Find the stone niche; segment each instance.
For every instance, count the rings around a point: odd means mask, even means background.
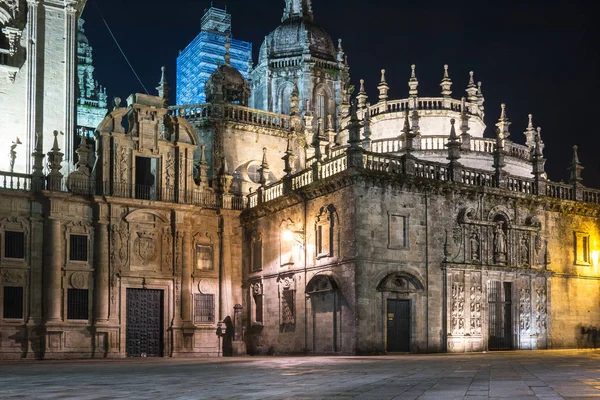
[[[173,253],[168,244],[172,243],[172,239],[169,220],[166,216],[152,211],[142,210],[137,210],[128,215],[125,219],[128,224],[129,230],[129,270],[132,272],[140,271],[162,273],[161,268],[169,269],[172,264],[169,255]]]

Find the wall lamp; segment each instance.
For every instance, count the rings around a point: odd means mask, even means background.
[[[295,241],[300,244],[304,244],[304,231],[302,230],[296,230],[284,229],[282,233],[282,238],[286,241]]]
[[[592,264],[595,268],[599,266],[600,251],[596,250],[591,253],[591,258]]]

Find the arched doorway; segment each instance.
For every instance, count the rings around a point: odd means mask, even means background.
[[[324,275],[317,275],[311,279],[307,286],[306,294],[307,298],[307,346],[309,351],[316,354],[321,354],[336,353],[340,352],[342,347],[341,340],[342,317],[341,308],[341,295],[337,284],[331,277]]]

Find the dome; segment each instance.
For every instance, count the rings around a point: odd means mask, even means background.
[[[305,18],[297,17],[293,17],[286,20],[267,37],[261,48],[260,55],[261,59],[268,55],[279,57],[297,56],[303,54],[307,46],[311,55],[315,57],[329,61],[336,61],[337,53],[336,49],[331,38],[324,29]]]
[[[242,74],[228,63],[219,66],[215,72],[211,75],[206,84],[205,89],[207,102],[215,102],[224,101],[230,103],[238,104],[246,106],[248,104],[249,90],[248,84]]]

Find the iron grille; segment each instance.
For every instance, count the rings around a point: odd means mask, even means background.
[[[4,293],[3,317],[7,319],[23,319],[23,298],[24,292],[23,287],[14,287],[4,286]]]
[[[6,231],[4,244],[5,258],[21,259],[25,259],[25,237],[24,232],[20,232]]]
[[[488,350],[508,350],[512,349],[512,284],[508,282],[494,281],[490,282],[488,299],[489,303],[489,333]]]
[[[70,235],[70,261],[88,261],[88,236],[84,235]]]
[[[215,315],[214,294],[195,294],[194,297],[195,308],[194,309],[195,323],[215,323]]]
[[[89,311],[88,306],[88,289],[68,289],[67,298],[67,319],[74,320],[87,320]]]

